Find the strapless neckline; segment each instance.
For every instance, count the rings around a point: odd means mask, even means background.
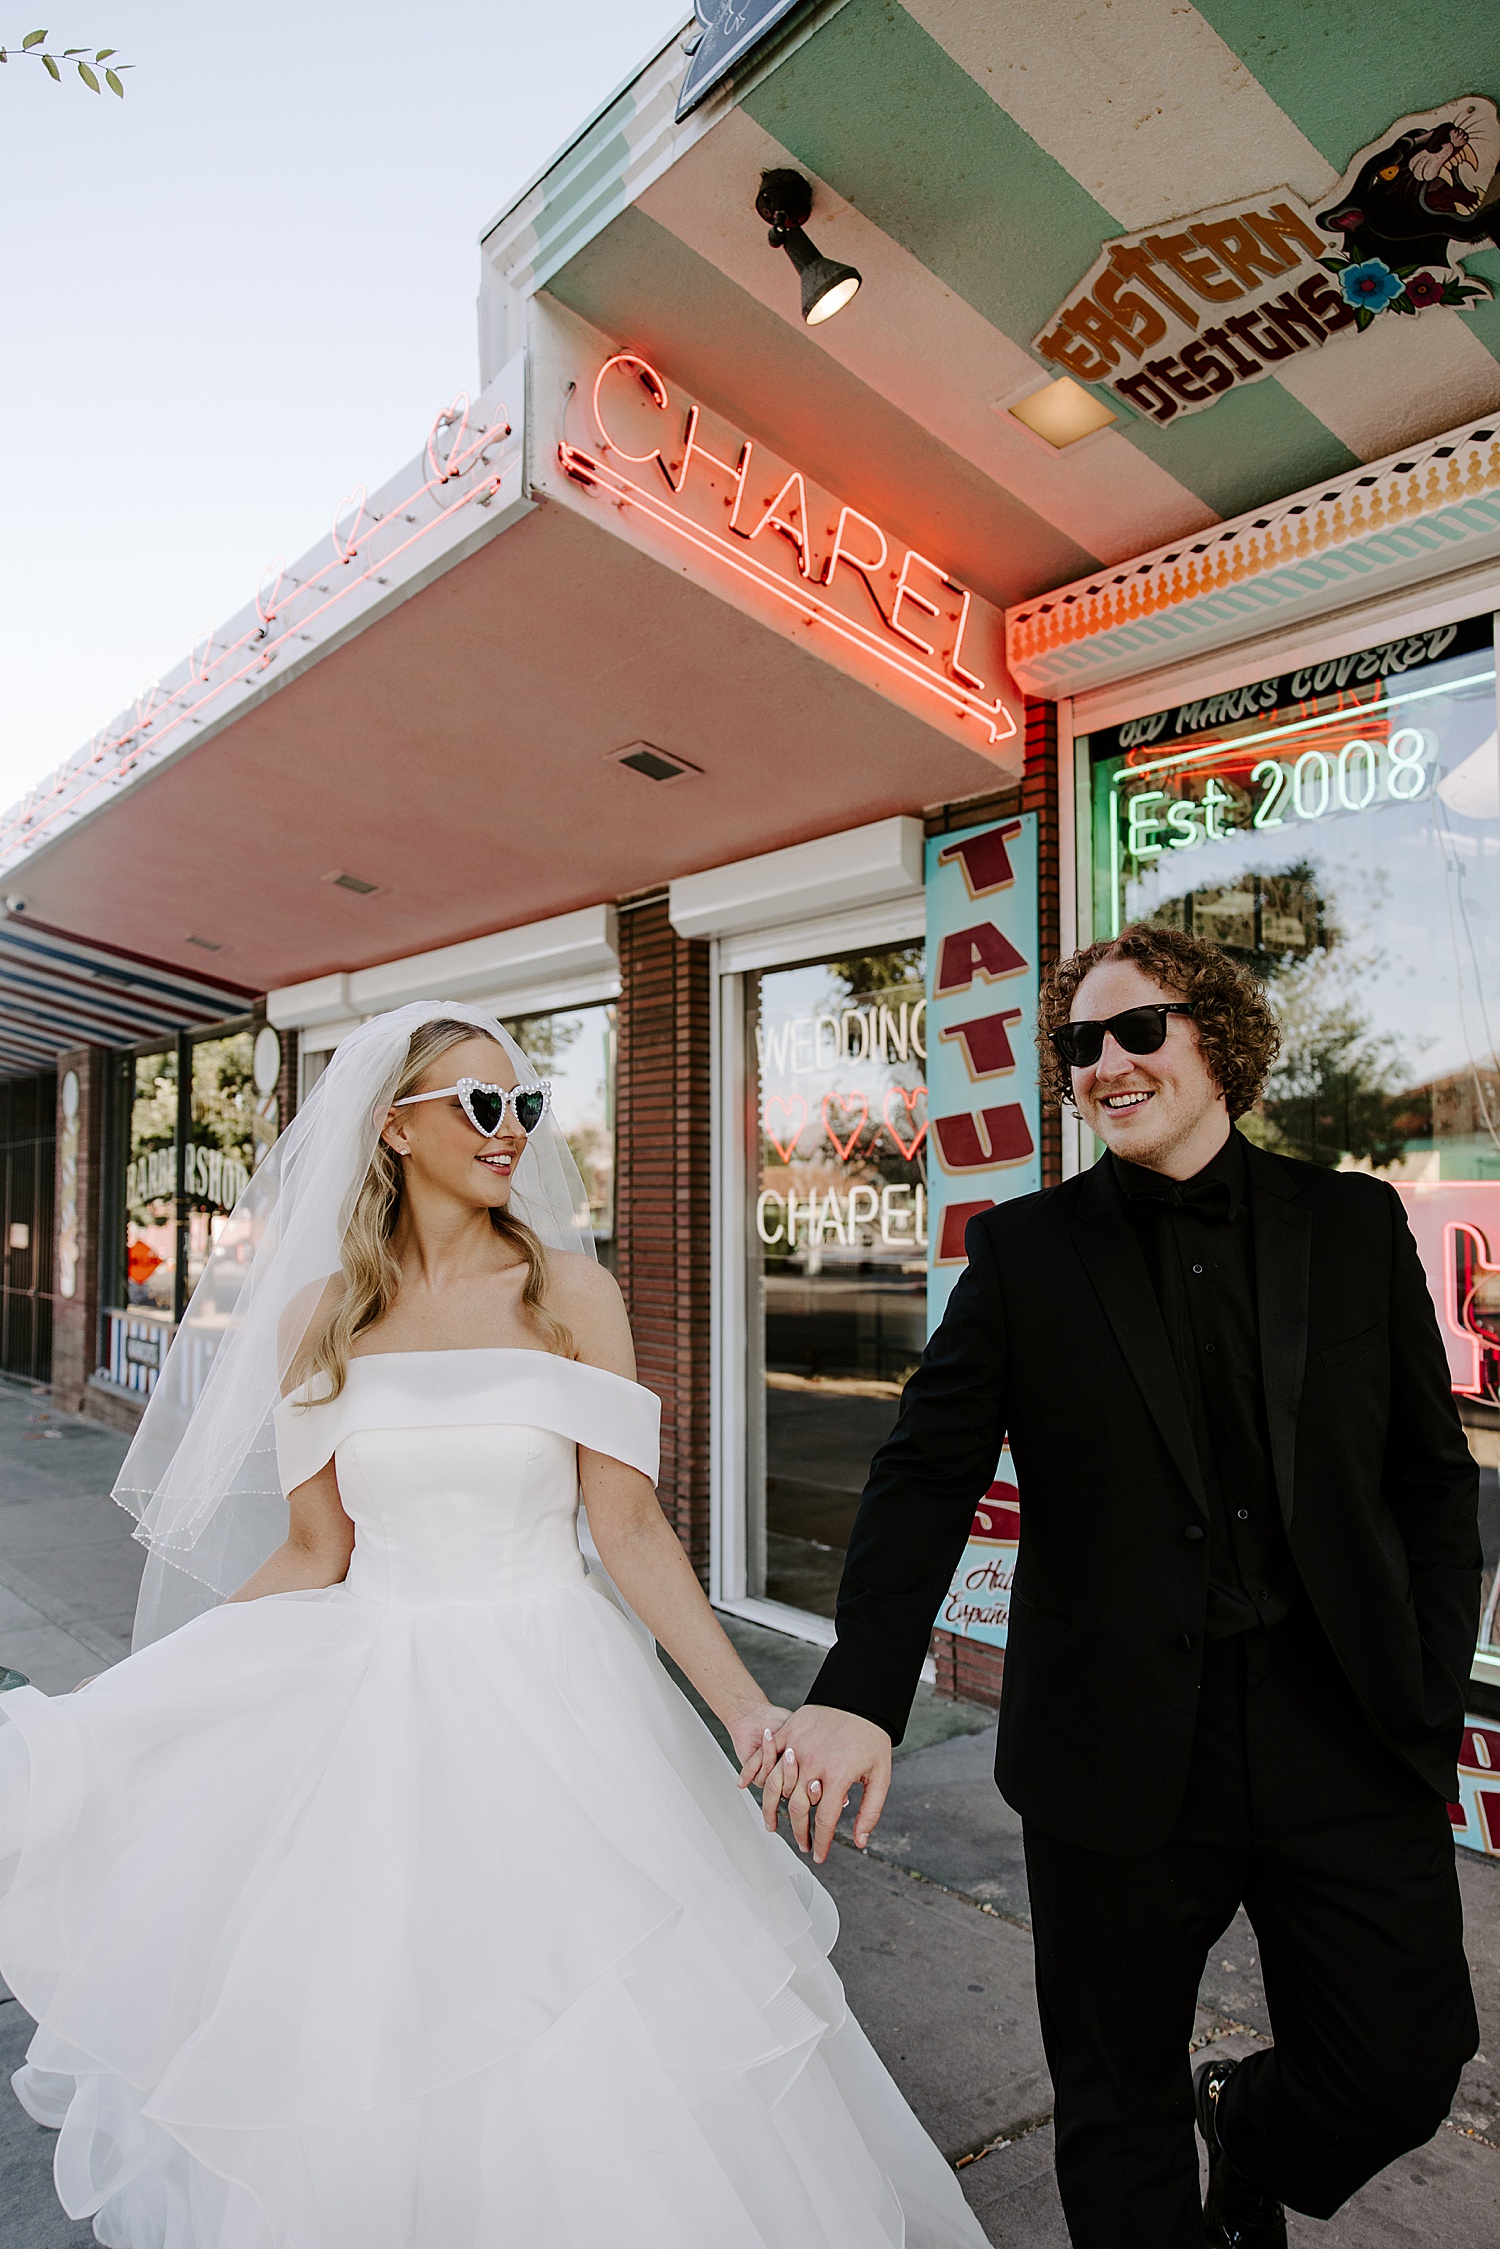
[[[307,1384],[280,1402],[273,1417],[283,1491],[288,1493],[317,1472],[346,1439],[367,1430],[531,1427],[610,1454],[656,1481],[659,1465],[660,1400],[647,1386],[603,1368],[525,1346],[478,1346],[444,1350],[369,1352],[350,1359],[349,1378],[337,1398],[309,1393]],[[326,1393],[327,1377],[315,1380]]]
[[[629,1389],[640,1390],[646,1387],[638,1381],[585,1361],[574,1359],[532,1347],[514,1346],[466,1346],[423,1350],[402,1350],[351,1354],[348,1361],[349,1370],[370,1361],[378,1363],[394,1360],[447,1360],[477,1357],[534,1358],[554,1367],[576,1369],[585,1374],[624,1384]]]

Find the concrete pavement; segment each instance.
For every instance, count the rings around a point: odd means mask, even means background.
[[[869,1857],[837,1846],[824,1873],[843,1922],[835,1958],[856,2013],[929,2131],[959,2169],[963,2189],[992,2242],[1008,2249],[1066,2249],[1067,2237],[1052,2171],[1051,2098],[1032,1989],[1027,1890],[1018,1822],[993,1787],[993,1721],[980,1710],[944,1704],[924,1689],[898,1763],[886,1814]],[[0,1379],[0,1658],[55,1693],[125,1653],[141,1557],[126,1517],[105,1498],[125,1447],[111,1433],[52,1414],[45,1395]],[[1386,2249],[1439,2242],[1447,2249],[1476,2249],[1500,2239],[1500,1863],[1459,1856],[1483,2041],[1446,2126],[1429,2147],[1395,2165],[1326,2226],[1294,2217],[1291,2230],[1297,2249]],[[53,2138],[0,2093],[0,2242],[8,2249],[86,2249],[93,2232],[62,2217],[49,2180]],[[1249,2052],[1270,2033],[1253,1934],[1241,1915],[1216,1948],[1201,1990],[1196,2039]],[[788,1704],[802,1698],[822,1658],[816,1649],[731,1619],[728,1627],[770,1694]],[[7,2075],[23,2055],[30,2028],[17,2002],[0,1999],[0,2071]]]

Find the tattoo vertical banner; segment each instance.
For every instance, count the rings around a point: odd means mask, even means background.
[[[965,1260],[964,1235],[969,1219],[997,1203],[1041,1189],[1041,1125],[1033,1046],[1038,1004],[1039,918],[1038,820],[1030,813],[928,838],[926,872],[928,1009],[929,1218],[928,1332],[936,1329]],[[1019,1499],[1008,1449],[1004,1450],[937,1620],[938,1629],[1003,1648],[1007,1637],[1009,1593],[1019,1535]]]

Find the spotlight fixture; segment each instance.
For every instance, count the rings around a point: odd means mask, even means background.
[[[802,316],[806,325],[820,325],[847,305],[863,284],[858,270],[822,256],[803,230],[812,208],[812,190],[806,178],[794,170],[781,168],[764,171],[754,208],[769,227],[768,244],[774,249],[784,249],[800,277]]]

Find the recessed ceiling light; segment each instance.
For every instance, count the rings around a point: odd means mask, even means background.
[[[336,871],[324,877],[323,881],[360,895],[373,894],[380,886],[375,883],[349,873]]]
[[[609,761],[623,765],[654,782],[666,782],[700,774],[700,769],[673,753],[665,751],[647,741],[635,741],[619,751],[609,753]]]
[[[1118,417],[1103,401],[1068,376],[1061,376],[1008,407],[1007,412],[1055,449],[1062,449],[1114,423]]]

